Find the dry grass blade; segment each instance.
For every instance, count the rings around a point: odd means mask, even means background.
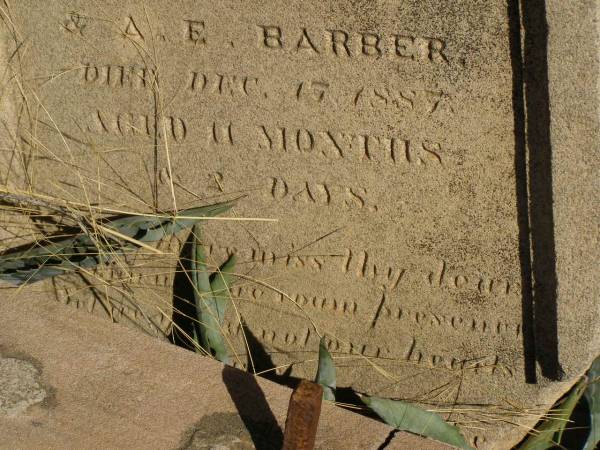
[[[597,357],[590,368],[588,375],[588,383],[584,394],[587,400],[590,412],[590,433],[583,450],[591,450],[595,449],[600,441],[600,357]]]
[[[562,438],[563,431],[568,423],[574,409],[584,392],[586,385],[585,380],[581,379],[569,393],[569,394],[555,410],[557,414],[554,414],[546,418],[532,433],[523,443],[518,450],[543,450],[560,445]]]

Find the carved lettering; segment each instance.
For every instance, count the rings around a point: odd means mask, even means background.
[[[483,295],[499,295],[506,296],[512,294],[512,286],[508,279],[498,279],[476,274],[449,273],[447,262],[443,260],[439,264],[437,269],[429,272],[427,278],[429,286],[434,287],[448,289],[463,290],[467,289],[475,291]]]
[[[220,123],[214,122],[210,128],[209,126],[208,136],[208,140],[209,144],[220,145],[233,145],[234,143],[232,127],[232,123]]]
[[[258,97],[262,95],[259,85],[259,79],[252,76],[231,74],[208,73],[197,71],[190,71],[187,84],[187,89],[196,94],[208,97],[212,96],[238,98]]]
[[[128,38],[132,39],[136,39],[144,42],[144,37],[140,30],[136,24],[132,16],[130,16],[125,19],[125,25],[123,35]]]
[[[492,355],[475,358],[457,358],[452,356],[436,354],[426,350],[413,338],[405,352],[404,359],[407,361],[426,366],[433,369],[440,368],[465,371],[466,373],[483,374],[504,377],[514,377],[515,371],[514,367],[502,363],[498,355]]]
[[[90,133],[112,135],[122,137],[139,137],[152,138],[157,137],[163,140],[166,132],[166,137],[173,140],[178,143],[184,141],[187,136],[187,126],[185,121],[181,118],[172,116],[162,117],[163,123],[159,123],[158,130],[156,130],[156,122],[158,118],[145,114],[126,112],[113,113],[100,110],[96,110],[91,116],[87,128]]]
[[[78,34],[79,36],[83,36],[83,30],[87,27],[87,22],[86,18],[79,14],[75,12],[71,12],[67,14],[67,18],[63,24],[63,29],[68,32],[72,34]]]
[[[184,19],[184,21],[186,24],[184,35],[185,41],[191,42],[195,45],[206,45],[205,22],[196,20]]]
[[[441,109],[452,112],[452,108],[450,105],[450,96],[441,90],[436,90],[408,88],[401,86],[378,85],[360,87],[354,96],[353,105],[358,109],[367,109],[375,112],[387,109],[391,109],[395,111],[401,111],[412,112],[421,117],[426,117]]]
[[[447,65],[449,61],[446,51],[446,43],[442,39],[400,34],[387,34],[375,32],[355,32],[337,29],[323,30],[316,30],[303,27],[295,29],[284,29],[276,25],[257,25],[260,31],[259,42],[259,47],[287,52],[350,58],[359,56],[373,58],[387,57],[409,62],[428,63],[442,65]]]
[[[299,82],[298,89],[296,95],[297,99],[301,102],[312,103],[318,104],[319,103],[323,103],[327,91],[329,87],[329,83],[322,81],[309,81],[305,82]]]
[[[426,141],[422,142],[406,140],[395,136],[380,136],[368,134],[345,133],[333,130],[314,130],[302,128],[274,127],[261,125],[257,127],[258,133],[258,150],[286,153],[295,153],[329,159],[346,159],[364,162],[369,162],[394,165],[403,163],[408,164],[414,164],[418,166],[441,165],[443,152],[441,144],[436,142]]]
[[[261,43],[265,48],[274,49],[279,49],[283,48],[283,38],[281,28],[277,26],[258,26],[262,31]]]
[[[358,187],[351,187],[320,182],[312,182],[304,181],[297,183],[292,183],[287,181],[280,177],[269,177],[268,192],[270,197],[274,200],[284,200],[299,203],[327,206],[340,206],[346,209],[360,209],[367,208],[371,211],[377,211],[376,205],[369,204],[367,198],[367,192],[364,188]]]
[[[158,84],[158,77],[155,69],[142,66],[102,65],[97,65],[85,63],[81,71],[82,76],[81,78],[82,82],[85,86],[112,87],[136,89],[152,88]]]

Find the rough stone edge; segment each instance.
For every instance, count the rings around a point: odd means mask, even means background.
[[[599,263],[600,245],[597,230],[600,215],[592,203],[594,199],[600,198],[598,175],[600,171],[600,70],[600,5],[593,0],[566,2],[562,0],[542,0],[535,2],[545,6],[548,31],[548,51],[547,55],[550,120],[549,126],[552,154],[554,240],[556,248],[558,359],[566,376],[561,380],[551,380],[542,376],[539,364],[536,368],[540,387],[537,394],[540,406],[544,404],[543,398],[559,399],[585,374],[592,362],[600,353],[600,328],[596,326],[600,311],[600,288],[597,284],[597,268]],[[559,337],[568,329],[571,349],[567,349]],[[521,441],[512,436],[513,446]],[[533,427],[537,421],[532,420],[527,425]],[[572,314],[564,315],[565,309],[570,309]],[[579,346],[573,351],[576,342]]]
[[[10,324],[0,334],[12,338],[1,347],[3,354],[21,358],[31,362],[35,362],[35,366],[42,368],[41,380],[48,393],[48,403],[40,405],[46,409],[62,406],[55,400],[55,393],[61,390],[61,386],[49,386],[44,377],[43,361],[26,353],[31,341],[21,342],[18,338],[20,333],[41,331],[46,327],[55,327],[65,330],[72,336],[76,336],[82,347],[89,346],[88,340],[99,336],[101,340],[89,347],[102,349],[106,348],[114,350],[128,342],[155,349],[164,356],[169,353],[177,360],[190,357],[193,366],[208,365],[207,370],[213,370],[218,367],[219,373],[223,365],[217,361],[206,358],[202,358],[176,346],[143,334],[124,325],[112,323],[106,320],[99,320],[86,312],[71,309],[49,299],[46,293],[37,291],[30,285],[17,295],[7,295],[0,304],[1,318],[0,323],[8,320]],[[373,421],[371,425],[381,430],[377,440],[373,442],[373,448],[399,449],[418,448],[425,450],[440,450],[451,447],[436,441],[397,431],[381,422]],[[289,396],[291,392],[289,388],[261,378],[257,382],[268,396]],[[341,417],[348,415],[360,420],[355,413],[327,404],[326,409],[328,413]],[[0,416],[0,431],[4,425],[12,428],[11,422],[4,422]],[[324,423],[331,425],[331,417],[327,420],[322,417]],[[79,361],[73,360],[67,364],[76,366]],[[366,426],[374,419],[364,418]],[[284,417],[279,417],[278,422],[283,425]],[[29,438],[23,434],[21,444]],[[23,323],[15,319],[19,317],[24,317]],[[342,427],[346,432],[350,431],[347,426]],[[34,440],[29,442],[36,448]],[[43,448],[56,448],[50,445]],[[173,441],[174,447],[179,443]],[[282,403],[280,398],[276,403]],[[35,426],[34,420],[30,426]],[[1,442],[0,448],[4,448]]]
[[[538,364],[536,368],[539,389],[536,396],[540,407],[546,404],[543,398],[559,400],[585,374],[592,362],[600,353],[600,328],[594,325],[600,316],[600,289],[597,285],[597,271],[600,246],[596,231],[600,216],[590,201],[600,197],[598,174],[600,170],[600,58],[600,6],[593,0],[566,2],[562,0],[537,0],[530,2],[545,8],[545,18],[548,29],[547,41],[548,87],[550,118],[549,129],[552,159],[551,167],[553,180],[552,189],[554,228],[554,241],[556,248],[558,359],[566,376],[560,380],[552,380],[543,376]],[[568,329],[571,348],[576,341],[579,345],[576,351],[569,352],[559,337]],[[520,5],[521,37],[523,45],[523,6],[528,0],[514,0]],[[510,433],[506,442],[516,446],[521,440],[517,433]],[[522,424],[533,428],[538,420],[531,419]],[[571,315],[564,315],[565,309],[571,309]],[[536,151],[528,147],[527,152]]]
[[[565,361],[565,369],[571,385],[587,371],[593,360],[600,352],[600,328],[592,326],[600,315],[600,288],[597,284],[597,272],[599,261],[600,241],[596,232],[600,215],[591,202],[600,197],[598,177],[600,170],[600,62],[600,6],[596,1],[568,2],[561,0],[546,0],[548,30],[548,62],[551,121],[550,126],[553,160],[555,237],[557,256],[559,335],[559,360]],[[579,331],[581,349],[573,358],[562,348],[560,340],[561,328]],[[560,306],[567,306],[577,313],[572,317],[563,317]]]

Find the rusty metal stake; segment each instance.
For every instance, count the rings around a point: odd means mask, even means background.
[[[315,445],[315,441],[321,409],[323,390],[321,386],[315,383],[304,380],[302,380],[299,385],[293,392],[291,396],[286,421],[283,446],[282,450],[313,450]]]

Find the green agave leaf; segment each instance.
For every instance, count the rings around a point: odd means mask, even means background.
[[[437,440],[454,446],[463,449],[473,450],[469,446],[457,427],[444,421],[442,417],[435,413],[426,411],[418,407],[405,402],[366,396],[361,396],[362,401],[388,424],[402,431],[407,431]]]
[[[198,322],[196,325],[196,332],[201,347],[210,353],[210,347],[208,339],[208,331],[205,329],[211,324],[210,309],[210,304],[213,300],[210,284],[207,264],[203,246],[200,242],[201,228],[196,225],[192,230],[193,235],[192,242],[191,277],[194,287],[194,298],[196,309],[196,318]]]
[[[154,242],[192,226],[203,217],[213,217],[227,211],[234,205],[231,201],[179,211],[176,217],[136,216],[129,216],[113,220],[105,224],[107,226],[122,234],[142,242]]]
[[[585,386],[584,380],[580,380],[571,390],[569,394],[554,412],[552,417],[542,422],[526,440],[520,445],[519,450],[543,450],[554,447],[560,444],[564,430],[573,411],[583,393]]]
[[[33,282],[57,275],[82,267],[91,267],[97,264],[101,257],[89,238],[83,234],[78,236],[57,241],[42,241],[25,250],[7,253],[0,257],[0,279],[19,285],[25,282]]]
[[[596,358],[591,367],[588,374],[588,382],[584,394],[588,403],[590,414],[590,433],[583,449],[584,450],[594,450],[600,441],[600,357]]]
[[[212,274],[210,282],[211,288],[216,304],[217,315],[219,323],[222,325],[226,309],[228,304],[231,300],[231,296],[229,288],[236,279],[233,275],[237,258],[232,254],[220,268],[218,272]]]
[[[196,334],[199,339],[199,345],[210,354],[220,361],[227,363],[229,360],[227,349],[221,330],[221,326],[218,313],[217,303],[212,290],[209,277],[209,271],[203,246],[200,241],[201,235],[201,226],[195,225],[193,229],[194,235],[192,245],[192,259],[191,263],[192,277],[191,277],[195,287],[194,292],[194,297],[196,309]]]
[[[335,401],[336,377],[336,372],[333,360],[325,344],[325,338],[322,337],[319,344],[319,356],[317,373],[315,382],[319,384],[323,387],[323,400]]]
[[[104,236],[106,246],[110,248],[110,252],[100,252],[95,242],[88,236],[82,233],[75,236],[53,241],[49,240],[36,243],[28,249],[6,253],[0,256],[0,279],[18,285],[28,282],[35,282],[81,268],[88,268],[110,260],[112,255],[135,248],[134,244],[118,240],[112,236]],[[152,216],[128,216],[104,222],[104,225],[120,233],[143,242],[153,242],[187,227],[191,226],[197,221],[194,217],[207,217],[216,215],[228,210],[232,205],[231,201],[182,211],[175,218],[159,218]]]

